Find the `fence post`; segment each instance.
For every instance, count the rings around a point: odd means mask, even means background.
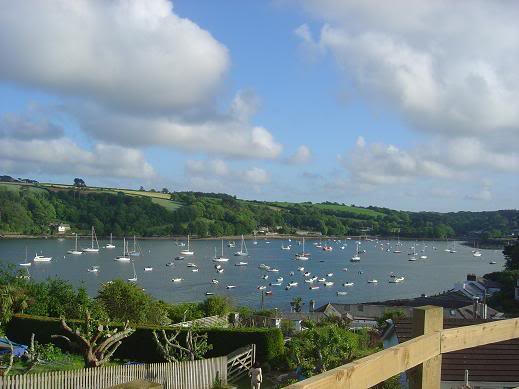
[[[441,368],[442,356],[439,355],[430,359],[422,364],[417,366],[409,372],[409,389],[440,389],[441,379]],[[413,337],[429,334],[443,329],[443,308],[432,306],[424,306],[413,309]]]

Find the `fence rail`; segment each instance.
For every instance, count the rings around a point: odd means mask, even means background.
[[[225,384],[227,380],[227,356],[222,357],[177,363],[160,363],[124,366],[111,366],[86,369],[0,377],[0,388],[9,389],[51,389],[55,388],[90,389],[105,388],[139,379],[147,380],[161,384],[168,389],[210,389],[217,375]]]
[[[418,308],[413,311],[413,334],[415,338],[366,357],[328,371],[287,387],[291,389],[358,389],[371,387],[402,372],[409,370],[410,384],[410,389],[439,389],[441,380],[441,355],[445,353],[512,339],[519,337],[519,319],[511,319],[492,322],[443,330],[443,308],[427,306]]]

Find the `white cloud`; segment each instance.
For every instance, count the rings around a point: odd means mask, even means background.
[[[27,141],[12,139],[0,139],[0,169],[9,172],[37,174],[79,174],[93,176],[129,178],[153,178],[155,174],[153,167],[148,163],[140,151],[112,145],[98,144],[94,146],[93,150],[87,150],[82,148],[68,138],[61,138],[57,139],[45,140],[38,139]]]
[[[62,137],[64,134],[64,129],[50,122],[46,119],[42,119],[34,120],[24,116],[11,113],[5,113],[0,119],[0,138],[9,138],[25,140],[36,139],[49,139]]]
[[[219,100],[230,65],[229,50],[209,33],[193,22],[176,14],[172,3],[166,0],[116,0],[112,1],[92,0],[79,0],[71,2],[56,0],[15,2],[0,0],[1,11],[0,16],[0,80],[41,90],[59,98],[60,113],[65,112],[78,122],[80,129],[96,141],[130,147],[160,146],[170,148],[243,158],[274,159],[281,153],[282,147],[267,129],[248,122],[259,106],[259,100],[252,91],[239,91],[230,106],[220,111],[222,105]]]
[[[76,0],[72,2],[59,0],[33,1],[16,1],[2,0],[1,4],[0,25],[0,51],[2,55],[0,66],[0,77],[25,84],[36,85],[42,88],[76,96],[86,96],[107,105],[130,110],[174,110],[206,102],[217,90],[229,66],[228,50],[207,32],[188,19],[179,17],[172,11],[173,4],[165,0],[118,0],[110,2],[95,0]]]
[[[270,181],[270,177],[268,173],[263,168],[253,167],[242,172],[240,175],[246,182],[255,185],[261,185],[266,184]]]
[[[312,156],[311,150],[310,150],[308,146],[304,145],[301,145],[294,154],[287,158],[286,162],[289,164],[297,165],[304,164],[309,162]]]

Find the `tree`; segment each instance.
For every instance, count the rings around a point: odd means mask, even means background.
[[[142,186],[140,186],[139,191],[145,191],[145,188]]]
[[[63,330],[67,335],[52,335],[52,339],[62,339],[66,341],[68,345],[82,354],[86,368],[91,367],[97,367],[107,363],[117,349],[122,344],[122,340],[131,335],[135,331],[129,325],[127,320],[122,330],[116,328],[112,329],[99,323],[97,320],[92,320],[89,313],[86,311],[85,320],[78,328],[73,329],[68,325],[62,316],[60,323]]]
[[[161,192],[164,194],[168,194],[169,192],[169,190],[168,189],[164,187],[165,188],[162,188]]]
[[[229,314],[233,307],[231,301],[228,297],[222,296],[211,296],[204,301],[201,305],[201,307],[206,315],[207,316],[216,316],[214,315],[223,316]]]
[[[354,358],[354,352],[358,349],[359,336],[352,332],[335,324],[329,324],[323,326],[315,325],[308,329],[293,336],[286,345],[287,355],[289,365],[293,368],[300,367],[306,377],[323,372],[349,362]]]
[[[519,241],[513,245],[509,245],[504,248],[503,253],[505,257],[506,262],[505,266],[507,270],[519,270]]]
[[[176,330],[171,333],[169,338],[164,329],[160,331],[161,338],[157,335],[157,331],[153,331],[154,339],[158,348],[165,359],[170,362],[193,361],[197,359],[202,359],[207,352],[213,348],[207,342],[208,335],[195,332],[191,326],[188,330]],[[186,335],[183,344],[176,338],[183,333]]]
[[[292,308],[295,312],[301,312],[304,304],[302,298],[298,296],[299,297],[295,297],[290,303],[290,304]]]
[[[86,187],[85,181],[83,179],[79,178],[74,178],[74,186],[78,188],[82,188]]]

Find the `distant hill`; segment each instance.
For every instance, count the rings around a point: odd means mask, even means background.
[[[329,202],[311,203],[270,202],[238,199],[230,195],[217,193],[152,191],[67,185],[47,183],[16,179],[6,176],[11,179],[0,183],[0,234],[47,234],[52,232],[56,223],[69,223],[73,231],[86,232],[93,224],[100,236],[112,233],[117,236],[127,235],[158,236],[194,234],[201,237],[210,236],[249,234],[256,230],[292,234],[296,232],[339,236],[346,235],[375,235],[442,239],[456,237],[486,240],[504,237],[519,232],[519,210],[509,210],[478,212],[452,212],[448,213],[399,211],[376,207],[363,207]]]

